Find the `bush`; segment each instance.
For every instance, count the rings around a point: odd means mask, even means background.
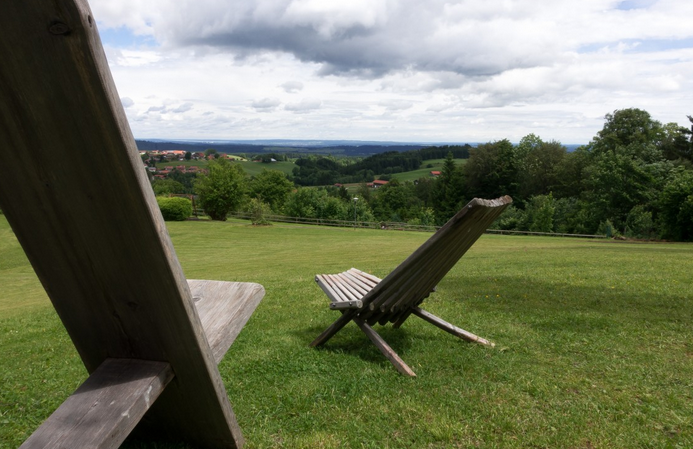
[[[620,235],[616,229],[611,221],[607,219],[599,224],[597,230],[597,234],[604,235],[608,238],[617,237]]]
[[[502,230],[524,230],[524,224],[526,220],[525,213],[524,211],[515,207],[514,205],[511,205],[506,208],[499,218],[495,220],[489,228],[489,229]]]
[[[631,238],[652,239],[656,234],[651,212],[647,211],[644,206],[638,205],[632,208],[626,219],[625,236]]]
[[[247,207],[247,211],[250,215],[252,224],[255,225],[269,225],[271,224],[267,218],[267,215],[271,214],[271,207],[266,203],[257,198],[252,198],[248,203]]]
[[[184,221],[192,215],[192,203],[189,199],[180,197],[157,197],[157,201],[163,217],[165,221]]]

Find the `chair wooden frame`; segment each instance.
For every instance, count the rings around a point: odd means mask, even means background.
[[[0,23],[6,34],[0,42],[0,158],[4,161],[0,182],[0,205],[87,369],[90,377],[20,447],[117,448],[133,429],[144,439],[150,435],[187,442],[199,447],[226,448],[242,447],[243,439],[217,366],[265,293],[260,284],[186,280],[168,234],[108,68],[93,17],[86,0],[22,0],[2,3]]]
[[[432,293],[438,283],[512,201],[508,195],[494,200],[473,199],[428,240],[386,277],[382,279],[354,268],[335,275],[317,275],[315,280],[331,301],[330,306],[333,310],[339,310],[343,314],[309,345],[315,347],[325,343],[348,323],[353,320],[357,325],[392,363],[401,374],[415,376],[411,369],[382,338],[372,327],[376,323],[384,325],[390,322],[396,328],[400,327],[411,314],[415,315],[451,334],[468,341],[493,346],[489,341],[457,327],[420,308],[422,301]]]

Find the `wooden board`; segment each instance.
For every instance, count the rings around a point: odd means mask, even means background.
[[[211,349],[215,361],[218,365],[246,323],[265,294],[265,290],[260,284],[252,283],[230,282],[202,280],[188,280],[192,296],[203,327],[205,336]]]
[[[89,449],[94,448],[118,448],[173,377],[170,365],[166,363],[127,359],[107,359],[20,447],[20,449],[71,448]]]
[[[147,427],[164,435],[205,447],[234,447],[242,445],[242,437],[176,255],[162,219],[112,79],[96,28],[96,22],[85,0],[26,0],[3,2],[0,24],[5,34],[0,43],[0,158],[3,162],[3,173],[0,177],[0,204],[90,374],[109,357],[169,362],[176,376],[145,417]]]

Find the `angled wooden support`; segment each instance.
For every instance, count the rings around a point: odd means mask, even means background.
[[[169,363],[126,359],[106,359],[72,395],[21,445],[19,449],[70,448],[117,448],[137,424],[174,376]]]
[[[331,301],[330,307],[344,313],[309,345],[321,346],[352,320],[403,375],[415,376],[413,372],[371,326],[377,323],[384,325],[390,322],[396,328],[400,327],[411,314],[415,315],[451,334],[468,341],[493,346],[491,342],[451,324],[418,307],[433,291],[438,283],[512,201],[509,196],[492,200],[474,199],[469,203],[383,280],[354,268],[339,274],[318,274],[315,280]]]
[[[412,313],[417,316],[443,330],[466,341],[477,343],[488,346],[493,347],[496,345],[495,344],[485,339],[465,330],[453,325],[430,313],[418,307],[412,307]]]
[[[384,340],[373,328],[363,321],[357,318],[353,320],[357,325],[368,337],[371,341],[379,350],[393,365],[401,374],[411,377],[416,377],[416,375],[413,371]]]
[[[187,282],[166,229],[110,73],[93,17],[86,0],[22,0],[1,3],[0,24],[5,34],[0,43],[0,159],[4,162],[0,181],[0,205],[48,295],[90,375],[86,383],[47,421],[49,428],[68,429],[64,433],[95,435],[87,446],[79,444],[67,447],[116,447],[142,416],[135,432],[144,438],[150,435],[187,442],[198,447],[231,448],[242,446],[243,438],[216,366],[264,294],[261,285],[197,281]],[[112,408],[104,406],[93,384],[104,385],[103,397],[122,397]],[[167,368],[159,375],[151,373],[136,379],[140,368],[153,364]],[[113,361],[127,360],[130,367],[111,377]],[[132,418],[122,420],[111,412],[119,410]],[[91,426],[103,426],[103,432],[90,431]],[[155,402],[153,392],[161,391]]]

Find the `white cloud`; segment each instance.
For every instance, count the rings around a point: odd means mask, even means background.
[[[320,109],[322,103],[320,100],[312,99],[303,99],[299,102],[289,103],[284,106],[284,109],[296,113],[305,113],[319,109]]]
[[[657,119],[685,124],[693,98],[693,3],[676,0],[556,0],[552,2],[465,0],[238,0],[232,3],[220,0],[121,0],[91,0],[100,30],[126,27],[134,34],[154,36],[153,46],[145,47],[105,41],[109,62],[136,136],[192,138],[318,137],[437,141],[493,140],[506,137],[516,140],[531,132],[570,143],[587,141],[602,127],[604,114],[625,107],[642,107]]]
[[[296,81],[289,81],[284,83],[279,87],[282,87],[285,92],[290,93],[297,93],[301,91],[304,87],[303,83]]]
[[[276,109],[281,103],[279,99],[273,98],[264,98],[262,99],[256,100],[252,102],[252,106],[256,111],[261,112],[270,112]]]

